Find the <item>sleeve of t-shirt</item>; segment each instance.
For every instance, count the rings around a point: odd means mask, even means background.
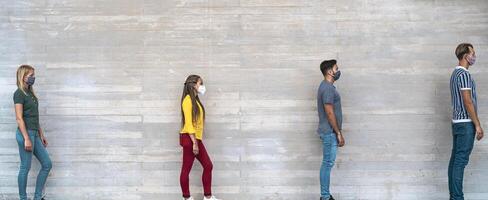
[[[322,94],[322,100],[324,104],[333,104],[334,102],[334,88],[329,86],[325,88]]]
[[[14,104],[24,104],[24,97],[21,91],[17,90],[14,94],[13,99],[14,100]]]
[[[460,90],[471,90],[472,86],[472,84],[471,75],[468,73],[462,73],[457,77],[458,79],[458,83]]]

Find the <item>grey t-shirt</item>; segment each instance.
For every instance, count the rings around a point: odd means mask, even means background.
[[[341,98],[335,86],[331,83],[325,80],[323,80],[320,85],[318,90],[317,97],[317,104],[319,119],[319,125],[317,130],[318,134],[333,133],[333,130],[327,118],[325,108],[325,104],[332,104],[334,108],[334,112],[339,128],[342,129],[342,117]]]

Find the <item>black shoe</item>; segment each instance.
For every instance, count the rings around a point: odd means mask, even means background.
[[[335,200],[332,195],[331,195],[328,200]],[[326,200],[324,198],[320,197],[320,200]]]

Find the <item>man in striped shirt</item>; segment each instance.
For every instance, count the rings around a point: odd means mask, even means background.
[[[461,43],[456,49],[455,53],[459,61],[459,65],[454,70],[451,76],[450,83],[451,99],[453,111],[452,125],[453,141],[453,145],[448,172],[448,177],[450,196],[450,200],[464,200],[463,189],[463,180],[464,168],[468,163],[470,154],[473,148],[474,138],[481,140],[483,136],[483,131],[477,113],[477,102],[476,85],[468,70],[475,62],[476,57],[473,45],[466,43]]]

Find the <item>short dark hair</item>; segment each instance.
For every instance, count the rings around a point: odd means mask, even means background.
[[[468,43],[462,43],[458,45],[455,51],[455,54],[458,59],[458,60],[462,60],[465,54],[469,54],[470,52],[470,51],[469,47],[474,48],[472,44]]]
[[[337,61],[334,59],[330,60],[324,60],[320,65],[320,69],[323,75],[325,76],[328,70],[332,69],[335,64],[336,66]]]

